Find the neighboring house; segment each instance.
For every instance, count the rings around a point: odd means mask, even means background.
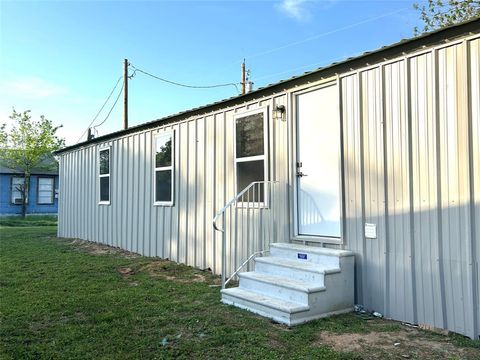
[[[353,302],[397,320],[451,330],[477,339],[480,334],[480,274],[480,19],[476,19],[373,51],[245,94],[86,141],[57,151],[60,167],[59,235],[112,245],[148,256],[157,256],[229,276],[253,253],[271,248],[271,256],[255,258],[255,271],[240,274],[240,287],[222,290],[223,300],[291,325],[327,314],[351,310]],[[211,221],[218,212],[216,227],[226,232],[215,231]]]
[[[34,169],[31,174],[29,190],[27,198],[27,206],[26,210],[27,214],[57,214],[58,210],[58,168],[53,157],[43,162],[53,165],[52,170]],[[15,169],[10,169],[0,165],[0,215],[18,215],[22,213],[22,196],[21,187],[23,184],[23,173]]]

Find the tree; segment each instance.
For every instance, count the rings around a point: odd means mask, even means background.
[[[56,132],[62,126],[54,126],[51,121],[47,119],[42,115],[38,121],[32,120],[29,109],[21,113],[14,110],[10,118],[13,122],[8,130],[6,122],[0,126],[0,146],[1,152],[0,161],[3,166],[23,172],[23,184],[17,186],[16,190],[20,192],[22,196],[22,216],[25,217],[29,188],[30,177],[33,169],[46,170],[50,170],[57,164],[45,161],[50,156],[52,152],[58,149],[64,145],[64,140],[56,136]]]
[[[417,3],[414,4],[414,9],[420,11],[420,18],[425,25],[421,31],[416,26],[414,30],[416,35],[420,34],[420,33],[434,30],[468,20],[480,16],[480,0],[428,0],[427,5],[420,5]]]

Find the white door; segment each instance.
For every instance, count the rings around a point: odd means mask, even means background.
[[[297,213],[298,235],[334,237],[340,237],[340,122],[338,108],[338,90],[336,84],[316,90],[296,95],[298,136],[297,141],[297,160],[296,164],[297,186]]]

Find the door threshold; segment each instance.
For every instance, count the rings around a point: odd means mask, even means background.
[[[342,239],[340,238],[323,237],[319,236],[297,235],[291,239],[291,241],[302,242],[305,244],[303,245],[308,245],[308,243],[323,244],[331,244],[342,245],[343,243]]]

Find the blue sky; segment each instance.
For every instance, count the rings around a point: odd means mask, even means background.
[[[97,113],[123,71],[123,59],[127,58],[137,68],[177,82],[198,85],[240,82],[240,63],[244,57],[256,88],[412,36],[414,26],[418,24],[418,14],[412,7],[413,1],[346,1],[340,0],[306,1],[301,0],[175,1],[0,1],[0,122],[7,122],[13,106],[19,112],[30,108],[34,117],[42,115],[64,126],[60,133],[70,144],[74,144]],[[130,126],[235,95],[235,87],[197,90],[172,86],[138,73],[129,83],[129,112]],[[122,123],[122,97],[107,120],[98,130],[102,134],[121,129]],[[103,122],[117,95],[119,86],[95,123]]]

